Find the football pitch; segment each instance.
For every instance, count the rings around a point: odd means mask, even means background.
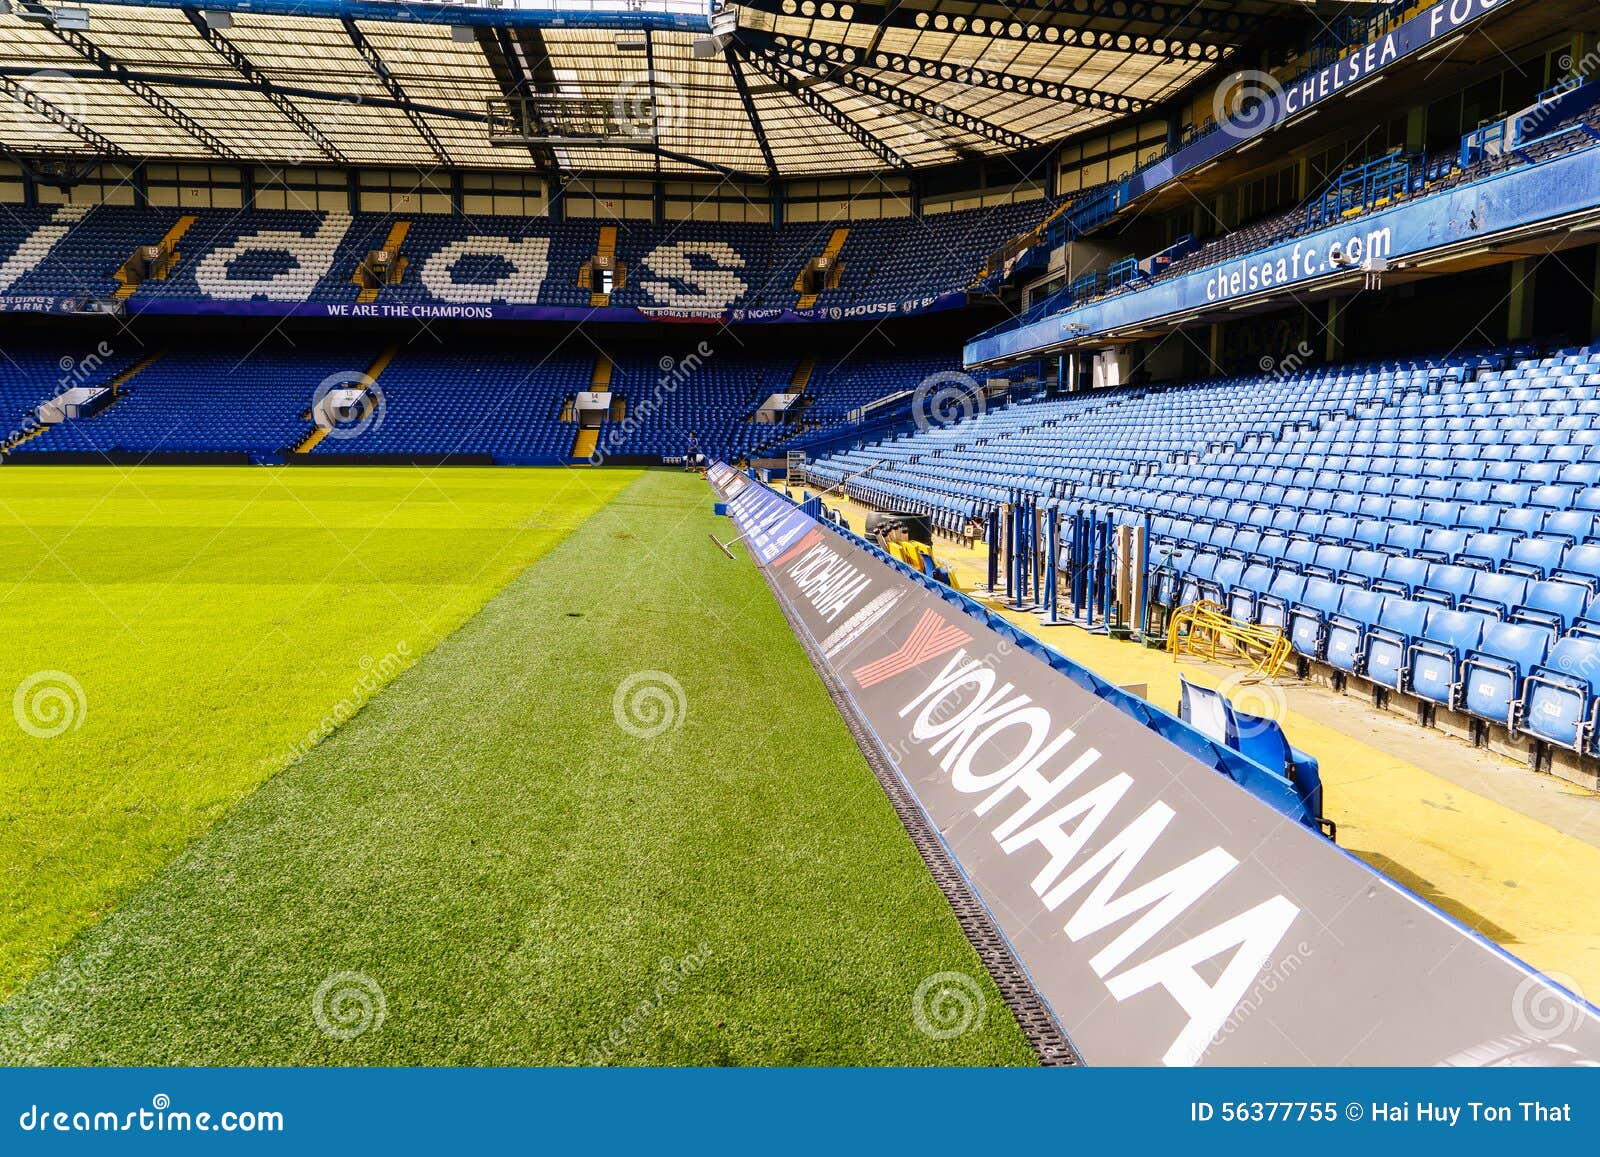
[[[718,555],[706,532],[729,534],[700,478],[656,470],[15,468],[0,472],[0,602],[13,711],[0,740],[0,1062],[142,1064],[1030,1063],[1033,1056],[753,566]],[[952,1038],[931,1030],[917,996],[930,976],[967,976],[982,1023]]]

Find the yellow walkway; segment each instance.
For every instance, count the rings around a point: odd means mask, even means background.
[[[597,425],[593,427],[580,427],[576,433],[573,447],[570,456],[574,459],[587,459],[593,456],[598,440],[600,429]]]
[[[836,259],[842,251],[850,231],[848,227],[840,227],[834,229],[821,257],[828,259]],[[803,270],[792,287],[801,294],[797,303],[797,308],[806,309],[814,306],[819,295],[804,292],[805,286],[805,274]],[[836,263],[829,272],[826,283],[826,288],[834,288],[838,286],[841,269]]]
[[[1325,813],[1337,822],[1340,845],[1510,951],[1593,1000],[1600,1000],[1600,836],[1600,796],[1374,709],[1368,702],[1286,676],[1264,686],[1228,689],[1245,709],[1278,717],[1294,745],[1318,757],[1325,786]],[[1149,700],[1175,713],[1181,675],[1214,688],[1237,672],[1224,666],[1174,660],[1163,652],[1070,627],[1041,627],[1033,614],[1006,611],[1006,617],[1114,683],[1147,685]],[[967,590],[986,577],[986,555],[940,538],[934,552]],[[867,508],[831,497],[826,504],[838,508],[858,531]],[[1446,772],[1436,775],[1417,761]]]
[[[397,253],[408,234],[411,222],[407,220],[399,220],[392,223],[381,248],[395,255],[392,259],[394,270],[388,284],[398,283],[403,277],[406,259]],[[350,279],[352,283],[362,287],[357,298],[358,303],[368,304],[376,301],[383,286],[366,286],[362,273],[359,267]]]

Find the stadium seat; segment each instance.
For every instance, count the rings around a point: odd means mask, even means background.
[[[1600,690],[1600,640],[1569,636],[1558,641],[1541,664],[1536,665],[1526,678],[1520,715],[1522,730],[1552,744],[1577,751],[1586,750],[1593,739],[1594,705]]]
[[[1405,687],[1413,694],[1424,700],[1448,706],[1453,705],[1458,671],[1465,655],[1480,645],[1485,619],[1479,614],[1433,607],[1429,611],[1420,635],[1410,646],[1406,663]]]
[[[1469,713],[1506,726],[1514,725],[1514,716],[1521,708],[1524,678],[1543,662],[1551,639],[1550,631],[1521,623],[1487,623],[1480,644],[1466,654],[1460,669],[1461,707]]]

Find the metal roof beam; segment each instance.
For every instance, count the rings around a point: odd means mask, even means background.
[[[1042,143],[1023,134],[1006,129],[982,118],[964,113],[877,78],[847,69],[843,70],[791,53],[777,53],[770,50],[761,50],[786,65],[897,106],[1012,149],[1036,148]]]
[[[1080,24],[1066,25],[1051,22],[1051,16],[1067,9],[1057,0],[1040,4],[1031,5],[1038,13],[1011,12],[998,16],[956,15],[943,12],[873,4],[846,4],[852,21],[882,29],[977,36],[991,39],[1067,48],[1121,52],[1201,63],[1219,63],[1230,53],[1232,44],[1191,39],[1181,34],[1194,28],[1181,28],[1165,20],[1151,20],[1166,31],[1142,32],[1099,29]],[[802,0],[789,12],[785,0],[741,0],[741,7],[772,15],[828,20],[839,19],[840,5],[823,0]],[[1122,5],[1126,8],[1166,10],[1170,5]],[[1125,15],[1117,23],[1120,30],[1138,16]],[[833,9],[834,16],[823,15],[824,5]]]
[[[155,86],[215,91],[259,92],[258,86],[251,81],[222,77],[137,72],[130,70],[123,75],[134,80]],[[429,115],[482,124],[489,123],[488,114],[412,101],[410,106]],[[348,100],[348,95],[300,86],[279,84],[274,86],[274,91],[286,96],[335,104]],[[35,67],[0,65],[0,77],[29,77],[39,74]],[[64,68],[50,70],[52,74],[73,78],[95,79],[99,73],[89,69]],[[387,96],[363,97],[362,105],[401,110],[404,106]]]
[[[129,69],[79,32],[61,28],[53,23],[47,26],[55,36],[109,77],[136,95],[218,158],[241,163],[244,158],[179,107],[168,100],[152,87],[131,73]]]
[[[770,179],[776,181],[779,177],[779,172],[770,144],[744,77],[741,63],[730,42],[724,45],[724,55],[736,88],[761,151]]]
[[[1073,17],[1083,20],[1106,20],[1124,28],[1128,23],[1157,26],[1171,33],[1210,33],[1242,38],[1249,35],[1263,18],[1258,15],[1241,12],[1231,6],[1211,7],[1196,3],[1168,3],[1157,0],[1007,0],[1007,6],[1019,10],[1035,10],[1053,17]]]
[[[89,127],[71,113],[8,76],[0,76],[0,92],[42,117],[61,127],[88,144],[103,158],[132,161],[136,159],[120,146]]]
[[[571,5],[479,7],[452,2],[427,2],[423,0],[206,0],[200,7],[215,11],[235,12],[245,15],[274,15],[330,19],[350,18],[390,23],[399,26],[414,25],[492,27],[541,27],[633,30],[643,27],[696,32],[709,30],[709,16],[705,10],[661,11],[619,6],[614,10],[587,10]],[[193,8],[194,0],[95,0],[128,8]]]
[[[873,134],[818,95],[810,86],[800,84],[785,67],[766,57],[745,53],[741,58],[757,71],[778,85],[829,121],[860,145],[877,156],[893,169],[910,172],[914,166]]]
[[[348,36],[359,53],[391,97],[400,105],[411,124],[428,146],[438,164],[449,167],[453,162],[432,129],[411,103],[407,93],[386,66],[376,49],[367,39],[353,18],[345,17],[342,22]]]
[[[311,141],[328,160],[340,165],[346,165],[350,163],[328,139],[305,115],[302,111],[276,89],[269,77],[258,71],[245,55],[224,36],[210,26],[200,11],[193,7],[184,7],[183,11],[200,36],[230,63],[236,71],[264,96]]]
[[[1100,111],[1119,114],[1143,114],[1159,107],[1142,99],[1036,79],[1023,78],[962,63],[937,61],[879,50],[869,53],[851,46],[741,28],[739,35],[747,44],[792,53],[798,57],[842,71],[864,68],[989,89],[1021,97],[1038,97]]]

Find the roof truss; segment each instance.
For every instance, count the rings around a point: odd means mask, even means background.
[[[820,96],[808,86],[802,84],[782,65],[764,56],[743,52],[741,58],[759,73],[778,85],[836,126],[858,144],[870,151],[892,168],[911,172],[913,166],[881,140]]]
[[[89,145],[102,157],[123,160],[134,160],[123,148],[85,124],[70,112],[62,108],[11,77],[0,75],[0,92],[40,116],[61,127]]]
[[[1024,78],[959,62],[929,60],[879,49],[869,52],[854,47],[781,34],[742,29],[738,35],[751,45],[776,50],[787,60],[807,60],[828,65],[838,70],[866,68],[991,89],[1019,96],[1044,98],[1100,111],[1122,114],[1144,114],[1156,107],[1143,99],[1036,79]]]
[[[954,14],[933,10],[912,9],[902,5],[855,4],[839,5],[822,0],[743,0],[741,6],[777,16],[838,20],[841,11],[849,9],[853,21],[883,29],[978,36],[990,39],[1041,44],[1050,46],[1121,52],[1190,62],[1220,62],[1232,51],[1229,44],[1189,38],[1166,21],[1154,21],[1170,31],[1134,32],[1126,31],[1126,14],[1115,29],[1099,29],[1080,24],[1067,25],[1051,22],[1051,17],[1070,7],[1051,3],[1036,5],[1037,13],[1021,13],[1012,8],[997,16]],[[1125,8],[1163,8],[1167,5],[1120,5]]]
[[[340,165],[348,165],[348,161],[332,143],[296,105],[276,90],[269,78],[258,71],[245,55],[217,30],[213,29],[199,10],[192,7],[185,7],[183,11],[200,36],[230,63],[238,73],[263,95],[308,138],[313,142],[326,159]]]
[[[725,43],[723,51],[735,85],[748,118],[753,133],[761,150],[770,179],[778,180],[779,171],[769,142],[748,87],[740,60],[730,43]]]
[[[427,144],[435,160],[442,166],[450,166],[452,160],[425,119],[415,108],[403,88],[389,70],[373,45],[369,42],[353,19],[345,17],[341,22],[352,43],[388,93],[399,105],[414,128]]]
[[[1035,148],[1041,143],[1022,134],[1010,131],[979,117],[964,113],[888,82],[847,68],[832,67],[794,53],[779,53],[772,50],[760,49],[776,60],[792,68],[805,71],[820,78],[844,85],[856,91],[1013,149]]]

